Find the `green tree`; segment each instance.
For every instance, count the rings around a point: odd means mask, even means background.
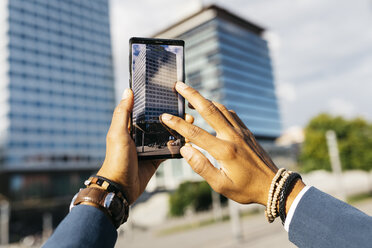
[[[343,170],[358,169],[363,170],[370,170],[372,167],[372,124],[361,118],[358,118],[347,120],[339,116],[335,117],[328,114],[322,113],[311,120],[305,129],[305,141],[302,148],[300,156],[300,167],[302,171],[306,172],[320,169],[331,170],[331,168],[325,134],[329,130],[334,130],[337,136],[341,162],[342,164]]]
[[[209,185],[205,181],[199,182],[189,182],[189,181],[181,184],[175,192],[171,195],[169,200],[170,206],[170,216],[180,216],[184,214],[186,209],[189,207],[196,211],[200,211],[208,209],[211,207],[212,200],[211,197],[211,189]]]

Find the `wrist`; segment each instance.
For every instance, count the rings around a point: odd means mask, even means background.
[[[257,203],[262,205],[266,207],[267,205],[267,199],[272,181],[276,174],[278,170],[274,171],[270,170],[269,172],[265,174],[265,176],[261,181],[260,179],[261,184],[259,188],[262,190],[257,194]]]
[[[128,201],[125,194],[124,194],[120,185],[106,178],[95,175],[90,177],[84,183],[88,188],[81,189],[74,197],[70,205],[70,211],[75,206],[80,204],[92,206],[104,212],[108,216],[115,226],[117,228],[127,220],[128,216],[129,206]]]
[[[293,202],[297,196],[306,185],[304,184],[302,180],[297,180],[287,198],[286,203],[286,207],[285,211],[287,215],[288,213],[290,208]]]
[[[285,221],[287,213],[288,213],[291,206],[297,196],[305,186],[300,175],[296,172],[288,171],[284,168],[280,168],[276,173],[271,182],[267,197],[267,202],[265,211],[265,215],[269,223],[272,223],[279,215],[283,225]]]
[[[96,174],[98,176],[100,176],[109,179],[109,180],[119,184],[122,186],[120,187],[124,187],[124,185],[121,179],[122,179],[121,177],[116,174],[120,174],[119,173],[115,173],[115,170],[108,168],[107,170],[105,165],[105,163],[98,171]]]

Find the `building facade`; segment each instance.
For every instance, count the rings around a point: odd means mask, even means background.
[[[59,0],[2,0],[0,4],[0,159],[1,193],[11,199],[15,208],[25,206],[22,201],[29,199],[68,197],[81,185],[82,180],[101,165],[105,154],[105,137],[110,123],[115,102],[111,44],[110,34],[108,0],[87,1]]]
[[[269,146],[281,134],[281,122],[275,89],[272,65],[267,42],[263,37],[264,29],[261,27],[217,6],[212,5],[158,33],[154,37],[165,38],[179,38],[185,40],[185,57],[186,83],[198,90],[208,99],[222,103],[229,109],[233,109],[261,143]],[[183,180],[193,180],[198,178],[182,160],[172,160],[162,167],[151,187],[175,187]],[[201,117],[196,116],[195,124],[209,131],[214,132]]]
[[[165,111],[177,115],[178,113],[178,100],[177,96],[173,91],[174,84],[177,80],[177,71],[176,54],[170,51],[165,50],[165,48],[159,45],[141,44],[140,47],[140,51],[135,61],[134,74],[133,90],[136,94],[135,95],[133,114],[133,120],[136,124],[144,121],[148,123],[159,123],[159,116]]]
[[[160,45],[142,44],[132,44],[139,47],[135,49],[139,54],[134,54],[133,74],[133,84],[132,86],[134,94],[133,125],[133,137],[138,151],[143,152],[146,150],[151,153],[156,147],[161,147],[165,148],[164,152],[168,152],[167,143],[169,141],[170,135],[164,128],[159,119],[160,115],[166,112],[178,115],[178,98],[173,90],[174,84],[177,80],[177,61],[176,54],[170,51],[166,50],[164,46]]]

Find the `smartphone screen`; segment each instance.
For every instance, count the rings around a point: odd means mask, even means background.
[[[176,132],[163,125],[158,117],[164,113],[167,113],[184,118],[184,98],[175,91],[174,86],[177,81],[184,81],[184,42],[180,40],[148,39],[147,38],[131,38],[130,43],[130,63],[131,85],[134,95],[134,105],[132,115],[132,119],[131,132],[136,146],[138,157],[144,159],[180,157],[180,149],[184,143],[184,138]]]

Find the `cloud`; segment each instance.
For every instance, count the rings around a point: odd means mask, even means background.
[[[184,1],[178,0],[173,1],[169,0],[156,0],[158,1],[144,0],[129,1],[123,0],[110,0],[110,18],[113,56],[114,64],[115,77],[116,95],[118,100],[124,89],[129,87],[129,72],[128,68],[129,58],[129,39],[132,37],[150,37],[158,31],[165,28],[171,24],[176,22],[200,8],[200,2],[197,0]]]
[[[294,102],[296,99],[296,91],[294,86],[292,85],[294,84],[286,83],[282,83],[278,85],[277,90],[277,94],[280,100],[290,102]]]
[[[266,31],[264,34],[264,40],[265,38],[268,42],[269,48],[272,52],[277,50],[280,49],[281,43],[281,41],[279,35],[272,31]]]
[[[335,98],[328,100],[328,105],[329,111],[331,114],[344,116],[345,117],[353,117],[355,114],[355,107],[352,103],[347,101],[343,99]]]
[[[165,48],[165,50],[172,52],[176,54],[184,53],[183,52],[182,47],[180,46],[167,45],[169,46],[164,46]]]
[[[284,128],[295,125],[304,126],[308,120],[322,111],[336,111],[335,106],[344,106],[349,112],[372,120],[372,113],[369,106],[372,106],[371,94],[372,90],[372,32],[369,31],[372,20],[370,0],[349,1],[345,0],[303,0],[299,1],[287,0],[278,1],[274,0],[232,0],[228,1],[220,0],[205,0],[203,4],[215,3],[231,11],[268,29],[266,36],[269,43],[278,95],[279,97]],[[200,1],[164,0],[153,1],[147,0],[128,1],[120,0],[111,0],[111,17],[116,84],[119,94],[128,84],[128,39],[132,36],[149,36],[177,21],[198,9]],[[331,99],[340,99],[335,102],[330,103]]]

